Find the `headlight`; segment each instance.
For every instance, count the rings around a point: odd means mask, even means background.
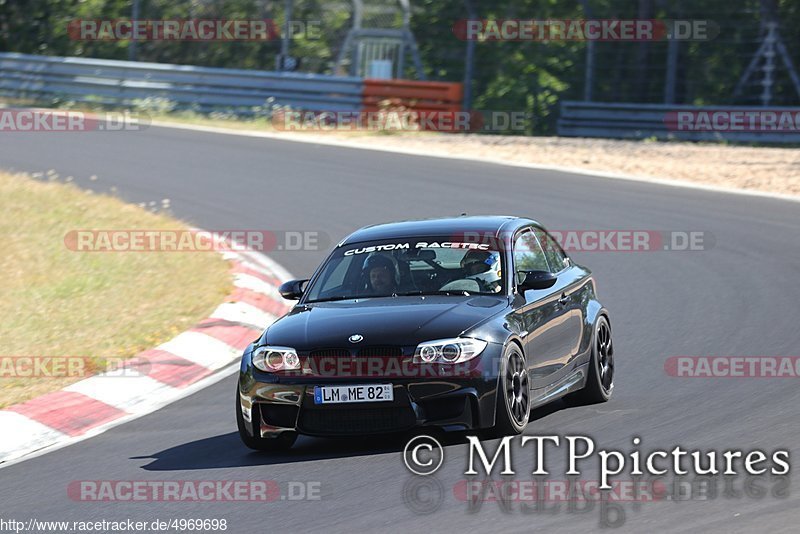
[[[488,343],[481,340],[469,338],[453,338],[426,342],[419,344],[416,349],[413,360],[414,363],[443,363],[452,364],[465,362],[477,356],[484,350]]]
[[[267,346],[262,346],[254,349],[251,356],[253,365],[262,371],[273,372],[285,370],[300,369],[300,361],[295,349],[287,347]]]

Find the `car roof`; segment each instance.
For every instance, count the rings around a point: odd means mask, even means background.
[[[534,220],[512,216],[460,216],[456,217],[404,221],[379,224],[364,227],[352,233],[338,244],[339,246],[362,242],[411,237],[446,236],[461,233],[490,233],[498,237],[501,232],[513,232],[516,228],[530,224],[538,224]]]

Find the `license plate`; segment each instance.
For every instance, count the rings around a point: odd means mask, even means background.
[[[391,384],[376,384],[372,385],[332,386],[314,386],[314,400],[315,404],[352,403],[393,401],[393,388]]]

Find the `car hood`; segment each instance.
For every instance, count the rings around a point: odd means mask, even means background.
[[[288,314],[270,326],[266,333],[266,344],[292,347],[300,351],[328,348],[352,348],[372,346],[408,346],[431,340],[454,337],[503,310],[509,304],[504,296],[455,296],[395,297],[312,303],[296,307]],[[356,344],[350,342],[348,338],[355,334],[363,335],[363,340]]]

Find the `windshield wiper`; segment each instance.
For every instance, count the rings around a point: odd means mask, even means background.
[[[434,295],[462,296],[471,296],[472,294],[465,290],[444,290],[430,291],[418,290],[416,291],[407,292],[401,293],[397,293],[393,296],[414,296],[421,295],[419,296]]]
[[[335,296],[306,301],[306,304],[346,300],[385,298],[411,296],[445,295],[450,296],[472,296],[473,294],[465,290],[447,290],[429,291],[417,290],[414,291],[398,293],[375,295],[345,296]]]
[[[399,296],[395,293],[388,294],[370,295],[368,294],[352,296],[335,296],[329,297],[313,300],[306,301],[305,305],[306,304],[325,302],[348,300],[370,299],[381,298],[389,298]]]
[[[328,297],[312,300],[306,301],[305,304],[324,302],[338,301],[345,300],[351,300],[359,298],[355,296],[343,296],[339,295],[341,296],[336,296]]]

